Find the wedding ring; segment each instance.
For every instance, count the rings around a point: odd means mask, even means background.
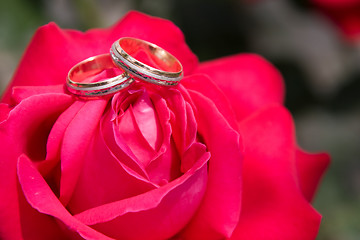
[[[124,37],[114,42],[110,50],[111,56],[115,64],[131,75],[148,82],[160,85],[169,86],[177,85],[183,77],[183,69],[181,64],[178,59],[168,52],[155,44],[142,40],[128,37]],[[144,52],[149,64],[146,64],[138,59],[140,54],[144,54]]]
[[[103,54],[92,57],[86,59],[80,62],[71,68],[68,74],[67,81],[66,80],[67,89],[72,93],[80,96],[93,97],[102,96],[112,94],[129,86],[134,82],[134,79],[132,78],[125,72],[121,74],[114,77],[108,78],[102,81],[92,82],[86,82],[89,78],[93,77],[101,72],[105,70],[114,69],[119,69],[113,62],[109,54]]]

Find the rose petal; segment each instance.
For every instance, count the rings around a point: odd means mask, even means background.
[[[141,132],[138,126],[133,113],[132,106],[144,93],[144,89],[138,89],[134,83],[134,90],[132,87],[130,90],[116,94],[113,98],[111,103],[112,111],[107,114],[106,118],[102,121],[106,136],[105,140],[108,144],[110,150],[116,155],[118,159],[122,159],[121,162],[132,168],[134,171],[143,176],[149,181],[149,178],[145,169],[153,157],[157,153],[151,147]],[[110,125],[112,130],[110,134]],[[131,161],[124,161],[129,160]]]
[[[154,157],[146,168],[147,173],[152,181],[162,185],[175,179],[181,175],[180,168],[180,160],[181,156],[179,156],[176,146],[173,139],[172,128],[170,122],[171,109],[163,97],[156,93],[151,93],[150,97],[155,109],[156,114],[159,119],[162,135],[162,142],[156,156]],[[195,162],[198,159],[194,159]]]
[[[300,187],[305,197],[310,202],[313,198],[316,190],[322,177],[330,162],[330,156],[325,153],[315,154],[311,154],[303,151],[297,148],[296,155],[296,165],[299,179]]]
[[[161,95],[165,100],[167,105],[171,112],[170,117],[170,123],[172,131],[172,137],[180,154],[186,149],[187,145],[187,134],[194,134],[194,133],[187,130],[187,114],[188,114],[186,109],[187,105],[181,93],[176,89],[165,89],[168,91],[161,91]],[[196,134],[196,127],[195,129],[195,134]]]
[[[79,36],[81,38],[82,33],[73,31],[63,31],[55,23],[50,23],[38,29],[28,47],[15,73],[11,83],[3,96],[3,100],[8,103],[12,87],[17,86],[26,86],[30,85],[39,86],[44,86],[60,84],[64,84],[68,72],[73,65],[89,56],[91,50],[84,45],[80,49],[81,43],[75,40],[75,36]],[[77,40],[81,40],[78,37]]]
[[[8,115],[12,109],[9,105],[4,103],[0,103],[0,123],[8,118]]]
[[[228,98],[230,102],[238,120],[240,120],[249,115],[258,109],[266,105],[273,103],[282,103],[284,98],[284,86],[281,75],[279,73],[271,64],[258,55],[248,54],[241,54],[228,57],[222,58],[207,62],[201,64],[195,72],[207,74],[218,86]],[[200,86],[197,90],[207,96],[207,89],[205,86],[202,91]]]
[[[79,234],[86,239],[105,239],[109,240],[110,238],[85,225],[71,215],[64,207],[56,197],[40,174],[32,164],[30,160],[25,155],[21,155],[18,160],[18,175],[21,186],[25,196],[29,204],[40,212],[54,217],[60,220],[67,226],[69,230],[75,231]]]
[[[206,152],[207,152],[206,146],[204,144],[196,142],[194,142],[184,153],[181,160],[181,166],[180,168],[183,173],[187,172],[195,163],[195,161],[201,157]]]
[[[317,3],[317,4],[329,7],[337,8],[342,7],[351,7],[351,6],[359,4],[359,1],[357,0],[312,0],[313,3]]]
[[[117,239],[167,239],[174,235],[182,228],[183,228],[193,215],[198,207],[200,203],[206,188],[207,172],[207,162],[209,158],[209,153],[205,153],[193,166],[188,172],[171,182],[157,189],[136,196],[100,206],[86,211],[76,215],[75,217],[84,223],[108,235]]]
[[[343,33],[347,39],[347,40],[352,41],[355,43],[357,42],[360,36],[360,19],[359,15],[360,11],[360,2],[357,0],[311,0],[312,5],[319,9],[321,12],[332,20]]]
[[[240,213],[241,193],[241,182],[242,148],[239,135],[229,124],[211,100],[196,92],[189,91],[194,102],[197,107],[197,115],[198,130],[203,138],[208,150],[211,154],[211,158],[209,162],[209,168],[207,189],[203,200],[196,214],[182,234],[187,239],[220,239],[226,237],[230,237],[238,222]]]
[[[114,65],[113,66],[112,68],[102,69],[96,69],[99,71],[92,73],[95,75],[91,75],[82,80],[82,83],[93,83],[101,81],[115,77],[124,73],[124,71]]]
[[[121,159],[116,159],[108,149],[100,133],[99,129],[96,129],[85,156],[86,161],[84,161],[81,168],[81,172],[67,208],[73,215],[91,208],[115,201],[135,196],[151,190],[155,189],[154,185],[137,178],[127,172],[119,162]]]
[[[197,132],[197,123],[192,108],[189,103],[186,102],[180,92],[176,89],[167,89],[161,88],[159,92],[150,96],[155,105],[157,114],[161,119],[164,135],[164,140],[158,155],[151,162],[147,169],[148,172],[152,179],[157,179],[157,181],[170,181],[181,175],[181,162],[184,158],[184,151],[191,147],[196,140]],[[194,158],[190,162],[194,163],[198,158]],[[192,165],[188,165],[190,168]]]
[[[152,158],[156,153],[154,149],[150,145],[143,135],[136,121],[131,104],[128,109],[124,113],[117,123],[113,123],[114,133],[115,138],[116,142],[121,149],[125,152],[127,152],[129,156],[134,156],[134,159],[143,170],[148,165]]]
[[[81,171],[84,156],[88,149],[88,146],[96,128],[98,128],[100,124],[100,119],[107,104],[107,99],[97,99],[99,100],[87,101],[76,115],[68,126],[64,134],[61,152],[61,171],[60,194],[60,200],[66,207],[66,205],[70,199],[75,187],[77,179]]]
[[[243,204],[239,224],[234,233],[231,239],[315,239],[319,226],[321,217],[304,198],[297,184],[297,175],[295,167],[295,153],[296,149],[294,128],[291,116],[284,107],[278,106],[271,106],[260,111],[240,123],[240,128],[244,141],[245,148],[243,176]]]
[[[68,238],[67,234],[63,231],[61,227],[55,219],[47,215],[40,213],[29,204],[22,191],[19,183],[18,185],[18,198],[20,214],[21,230],[22,239],[30,239],[35,238],[40,240],[57,239],[59,240]],[[15,239],[20,239],[19,237]]]
[[[186,89],[190,89],[195,91],[200,92],[205,96],[211,99],[215,104],[219,110],[227,120],[231,126],[235,129],[237,129],[237,124],[234,111],[231,106],[231,103],[224,93],[220,89],[207,75],[203,74],[195,74],[184,78],[181,83]]]
[[[133,112],[134,118],[141,133],[147,141],[152,148],[156,151],[159,147],[162,140],[162,132],[160,126],[159,120],[154,109],[153,103],[151,101],[146,91],[137,100],[133,105]]]
[[[73,119],[83,106],[84,106],[85,102],[81,101],[76,101],[61,114],[53,125],[47,140],[46,151],[46,159],[38,163],[37,168],[42,174],[44,176],[48,175],[55,166],[60,162],[61,156],[61,148],[63,140],[64,135],[66,130]],[[60,181],[59,184],[60,186]]]
[[[124,152],[115,141],[115,134],[118,134],[118,131],[114,131],[113,116],[115,113],[113,108],[105,113],[101,120],[101,130],[100,130],[102,138],[105,143],[107,148],[115,159],[119,159],[119,164],[121,164],[123,168],[127,171],[127,173],[141,180],[146,182],[150,182],[147,174],[145,170],[139,165],[130,149],[129,149]],[[129,155],[129,153],[132,154],[133,155]],[[116,100],[115,103],[116,105]]]
[[[132,11],[127,14],[124,18],[111,27],[106,29],[94,29],[84,33],[73,30],[62,30],[55,23],[50,23],[38,29],[29,45],[7,90],[3,96],[2,101],[8,103],[10,99],[11,88],[15,86],[28,85],[43,86],[63,84],[68,72],[72,66],[85,59],[92,56],[109,52],[110,47],[114,41],[121,37],[127,36],[140,38],[157,44],[169,51],[181,61],[185,73],[191,72],[197,65],[197,58],[190,50],[186,44],[182,33],[174,24],[167,20],[149,16],[141,13]]]
[[[14,87],[12,90],[12,97],[11,95],[12,100],[12,104],[16,105],[18,104],[23,100],[31,96],[42,94],[51,93],[65,93],[63,84],[59,85],[45,86],[35,86],[37,87],[31,86],[22,86]]]
[[[16,164],[18,156],[23,153],[28,153],[35,156],[45,155],[45,140],[48,134],[50,122],[55,120],[58,115],[71,104],[73,100],[70,96],[62,94],[44,94],[27,98],[23,101],[10,112],[7,119],[0,124],[0,137],[1,141],[0,148],[0,175],[2,180],[0,182],[0,234],[3,238],[14,239],[19,239],[21,232],[19,206],[17,189],[16,170]]]
[[[146,170],[148,174],[151,181],[155,183],[159,186],[163,185],[181,176],[180,167],[180,157],[178,154],[174,141],[171,138],[168,142],[163,144],[159,151],[157,156],[150,163],[147,167]],[[194,159],[195,161],[199,159]]]

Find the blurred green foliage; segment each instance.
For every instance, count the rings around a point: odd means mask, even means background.
[[[14,51],[23,51],[23,47],[29,40],[33,33],[36,28],[44,22],[43,9],[40,1],[7,0],[2,0],[0,3],[0,30],[1,28],[0,40],[1,48],[9,48]]]

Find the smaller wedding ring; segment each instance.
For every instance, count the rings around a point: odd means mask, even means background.
[[[103,54],[99,55],[85,59],[74,66],[69,71],[66,83],[67,85],[67,89],[72,93],[81,96],[89,97],[93,97],[102,96],[114,93],[130,86],[134,81],[125,71],[123,73],[114,77],[108,78],[102,81],[88,83],[83,81],[98,74],[102,71],[109,69],[119,69],[114,64],[109,54]]]
[[[181,64],[177,58],[162,48],[152,43],[135,38],[125,37],[114,42],[110,50],[111,56],[115,64],[131,75],[148,82],[165,86],[173,86],[179,83],[183,76],[183,69]],[[136,59],[137,54],[141,54],[141,52],[146,54],[147,57],[152,64],[150,66]]]

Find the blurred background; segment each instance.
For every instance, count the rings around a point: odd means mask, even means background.
[[[36,28],[51,21],[55,21],[60,27],[84,30],[95,27],[108,27],[132,9],[171,20],[181,28],[191,49],[202,61],[242,52],[253,52],[262,55],[274,64],[283,75],[286,86],[286,105],[295,118],[299,145],[310,151],[328,151],[332,157],[332,163],[324,179],[314,202],[315,208],[324,216],[318,240],[360,240],[360,0],[117,0],[0,0],[0,89],[2,93],[10,79],[25,48]]]

